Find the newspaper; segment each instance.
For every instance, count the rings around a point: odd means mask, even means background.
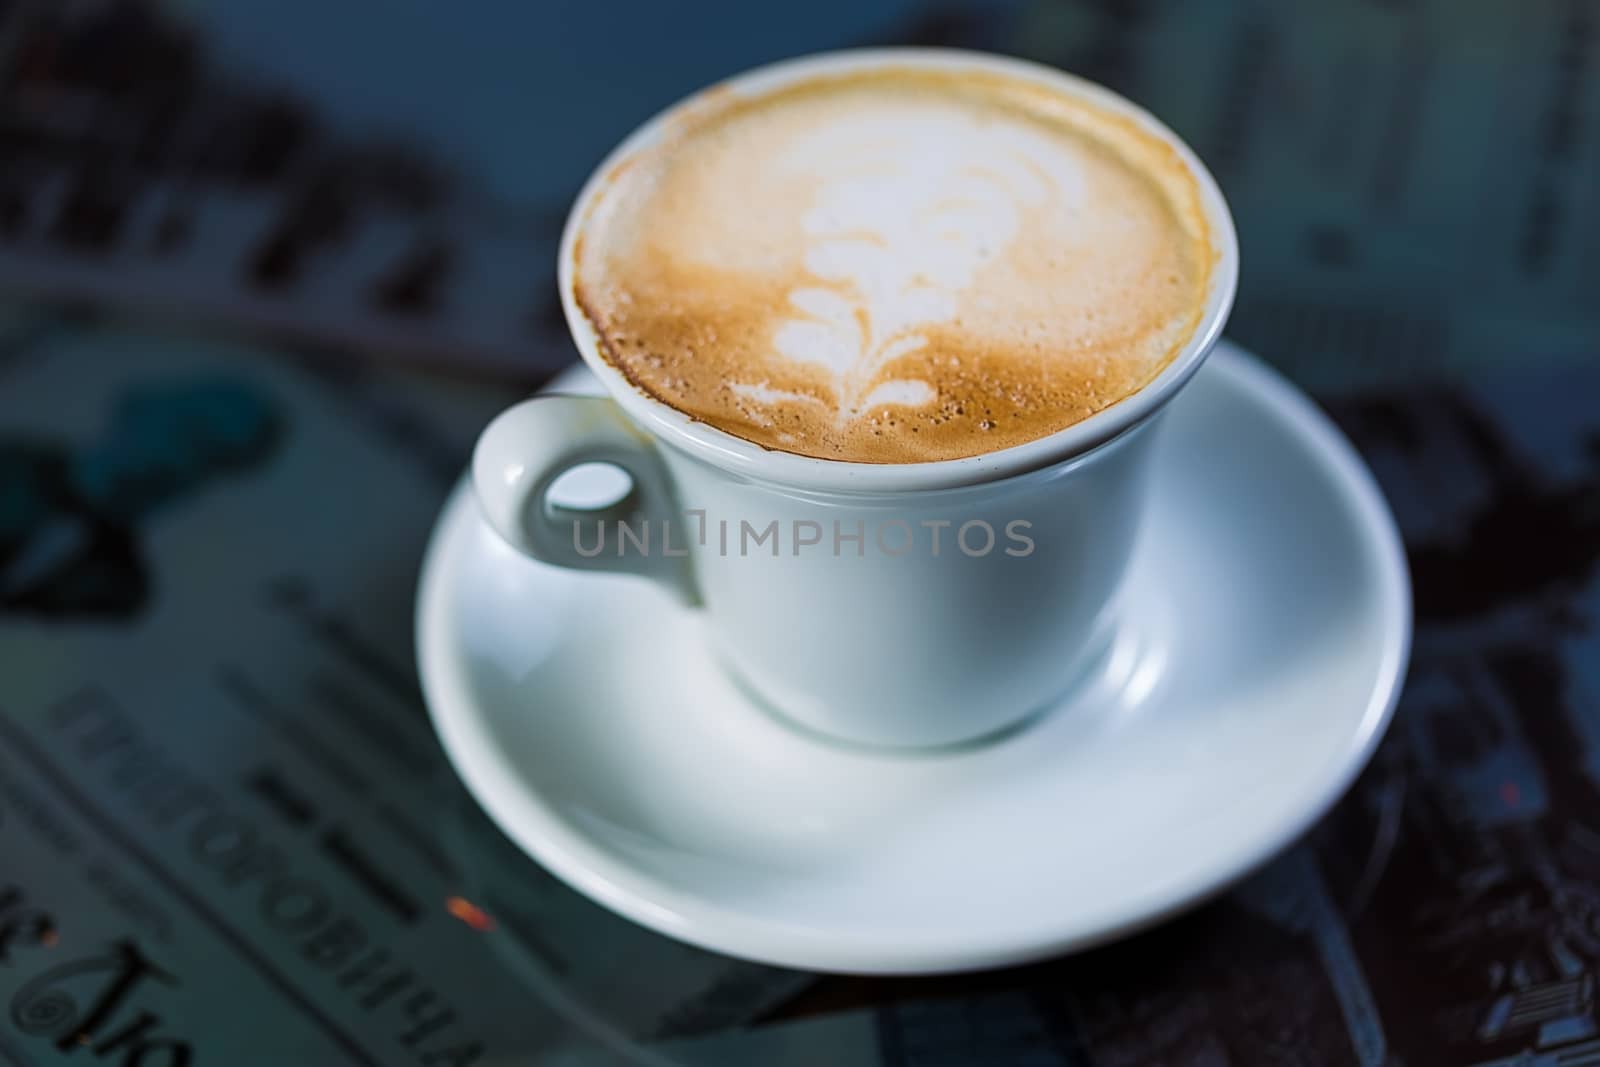
[[[289,96],[287,77],[198,60],[172,150],[208,144],[206,115],[253,134],[196,164],[148,174],[95,156],[99,96],[44,61],[96,37],[75,20],[119,5],[72,5],[67,24],[0,18],[8,141],[0,187],[0,287],[291,337],[292,347],[0,306],[0,1063],[291,1064],[535,1063],[1052,1064],[1573,1065],[1600,1061],[1600,898],[1600,599],[1597,453],[1600,339],[1600,17],[1586,0],[1416,0],[1339,6],[1234,0],[1218,4],[908,4],[831,28],[832,7],[773,24],[792,36],[750,49],[709,35],[643,101],[572,101],[574,123],[540,130],[539,151],[560,160],[535,198],[509,197],[427,138],[372,137],[314,96]],[[928,981],[819,979],[702,954],[634,927],[557,884],[486,822],[445,763],[418,702],[411,665],[411,594],[425,536],[482,423],[517,391],[392,370],[398,360],[533,379],[571,358],[548,279],[563,206],[601,143],[681,92],[773,54],[854,42],[977,45],[1036,57],[1118,88],[1171,123],[1215,170],[1239,219],[1245,272],[1230,333],[1325,397],[1373,466],[1404,528],[1417,585],[1417,653],[1394,731],[1348,799],[1304,842],[1218,903],[1121,944],[1015,971]],[[164,63],[212,12],[194,3],[119,39]],[[251,6],[219,7],[209,33]]]
[[[425,536],[480,424],[513,397],[503,390],[449,390],[386,377],[381,386],[332,368],[216,341],[121,328],[23,322],[0,364],[0,980],[0,1052],[19,1063],[51,1063],[83,1046],[112,1063],[466,1064],[560,1062],[739,1023],[806,985],[808,977],[723,959],[656,936],[587,902],[521,855],[481,816],[448,767],[422,710],[412,669],[412,591]]]

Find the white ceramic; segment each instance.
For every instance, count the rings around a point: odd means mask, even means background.
[[[713,662],[706,618],[652,583],[549,566],[519,555],[484,524],[466,488],[457,492],[440,521],[422,573],[417,624],[422,683],[438,732],[465,783],[509,837],[561,878],[610,908],[665,934],[737,956],[816,970],[912,973],[1003,965],[1085,946],[1158,919],[1215,891],[1300,835],[1347,788],[1382,736],[1399,690],[1410,644],[1410,584],[1390,511],[1360,459],[1325,415],[1275,373],[1223,343],[1171,410],[1150,458],[1150,506],[1134,554],[1115,640],[1071,697],[1021,728],[969,748],[897,753],[833,743],[795,729],[753,704]]]
[[[920,464],[856,464],[774,452],[705,425],[637,391],[599,355],[593,330],[572,299],[573,246],[582,221],[610,171],[659,137],[677,107],[648,122],[603,163],[574,205],[561,248],[559,274],[567,318],[581,355],[612,399],[535,398],[505,412],[483,433],[474,460],[474,486],[491,524],[513,545],[547,562],[652,576],[688,604],[702,605],[711,640],[727,666],[786,715],[820,732],[868,744],[936,746],[966,740],[1010,726],[1060,696],[1106,646],[1117,621],[1117,598],[1146,493],[1147,461],[1161,413],[1199,367],[1221,330],[1236,289],[1237,255],[1232,222],[1215,184],[1189,150],[1153,118],[1108,91],[1049,68],[1011,59],[955,51],[898,49],[840,53],[773,65],[724,83],[717,91],[759,93],[821,73],[888,64],[1002,72],[1092,99],[1170,141],[1198,177],[1217,255],[1203,320],[1188,344],[1153,382],[1130,398],[1047,438],[971,458]],[[547,507],[546,491],[569,467],[593,460],[619,465],[633,477],[635,494],[598,518]],[[654,532],[648,553],[622,542],[614,520],[624,516]],[[663,529],[674,527],[676,556],[661,550]],[[794,551],[796,543],[815,536],[821,543]],[[588,558],[574,546],[604,549]]]

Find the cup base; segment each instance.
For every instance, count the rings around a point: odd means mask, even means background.
[[[1044,700],[1007,713],[985,712],[978,726],[942,736],[910,737],[897,730],[894,739],[837,725],[838,720],[870,722],[878,708],[840,715],[838,709],[825,709],[834,725],[822,725],[794,707],[769,696],[726,652],[712,645],[711,652],[719,667],[753,710],[814,741],[882,755],[948,754],[979,749],[1026,730],[1047,717],[1072,714],[1074,705],[1091,698],[1095,702],[1118,699],[1117,691],[1128,686],[1136,673],[1147,679],[1151,669],[1159,670],[1159,662],[1148,652],[1152,642],[1140,620],[1118,611],[1108,613],[1116,622],[1103,627],[1068,667],[1063,684]],[[966,709],[942,709],[930,717],[943,723],[971,717]],[[1135,659],[1145,665],[1135,671]]]

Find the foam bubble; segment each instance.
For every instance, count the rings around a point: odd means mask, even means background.
[[[688,112],[660,142],[613,174],[582,225],[575,272],[577,301],[595,325],[605,356],[640,388],[695,417],[761,444],[821,457],[880,462],[934,460],[989,451],[1054,432],[1135,391],[1168,363],[1198,323],[1212,257],[1194,178],[1168,145],[1127,121],[1075,98],[1014,79],[900,68],[809,81],[760,99],[736,98]]]

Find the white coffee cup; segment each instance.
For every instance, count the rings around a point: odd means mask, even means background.
[[[1116,596],[1135,544],[1153,439],[1163,410],[1195,373],[1221,332],[1237,287],[1237,243],[1228,209],[1212,178],[1188,148],[1154,118],[1107,90],[1050,68],[1012,59],[957,51],[893,49],[837,53],[778,63],[722,83],[715,91],[765,93],[797,80],[887,64],[997,73],[1053,87],[1125,116],[1170,144],[1196,176],[1216,256],[1201,322],[1177,356],[1144,388],[1077,424],[1028,443],[967,458],[908,464],[852,463],[772,451],[707,425],[639,391],[601,356],[592,326],[573,300],[574,243],[587,207],[617,164],[653,144],[670,118],[699,99],[695,96],[644,124],[605,160],[574,203],[560,250],[559,281],[566,317],[582,357],[610,398],[545,395],[523,402],[496,417],[478,441],[472,465],[475,491],[490,525],[511,544],[547,564],[634,574],[657,581],[706,619],[708,633],[729,670],[781,715],[834,738],[881,746],[933,746],[968,741],[1003,729],[1050,705],[1073,685],[1104,648],[1119,621]],[[557,507],[548,500],[552,483],[578,464],[615,464],[632,478],[632,492],[610,508],[584,512]]]

